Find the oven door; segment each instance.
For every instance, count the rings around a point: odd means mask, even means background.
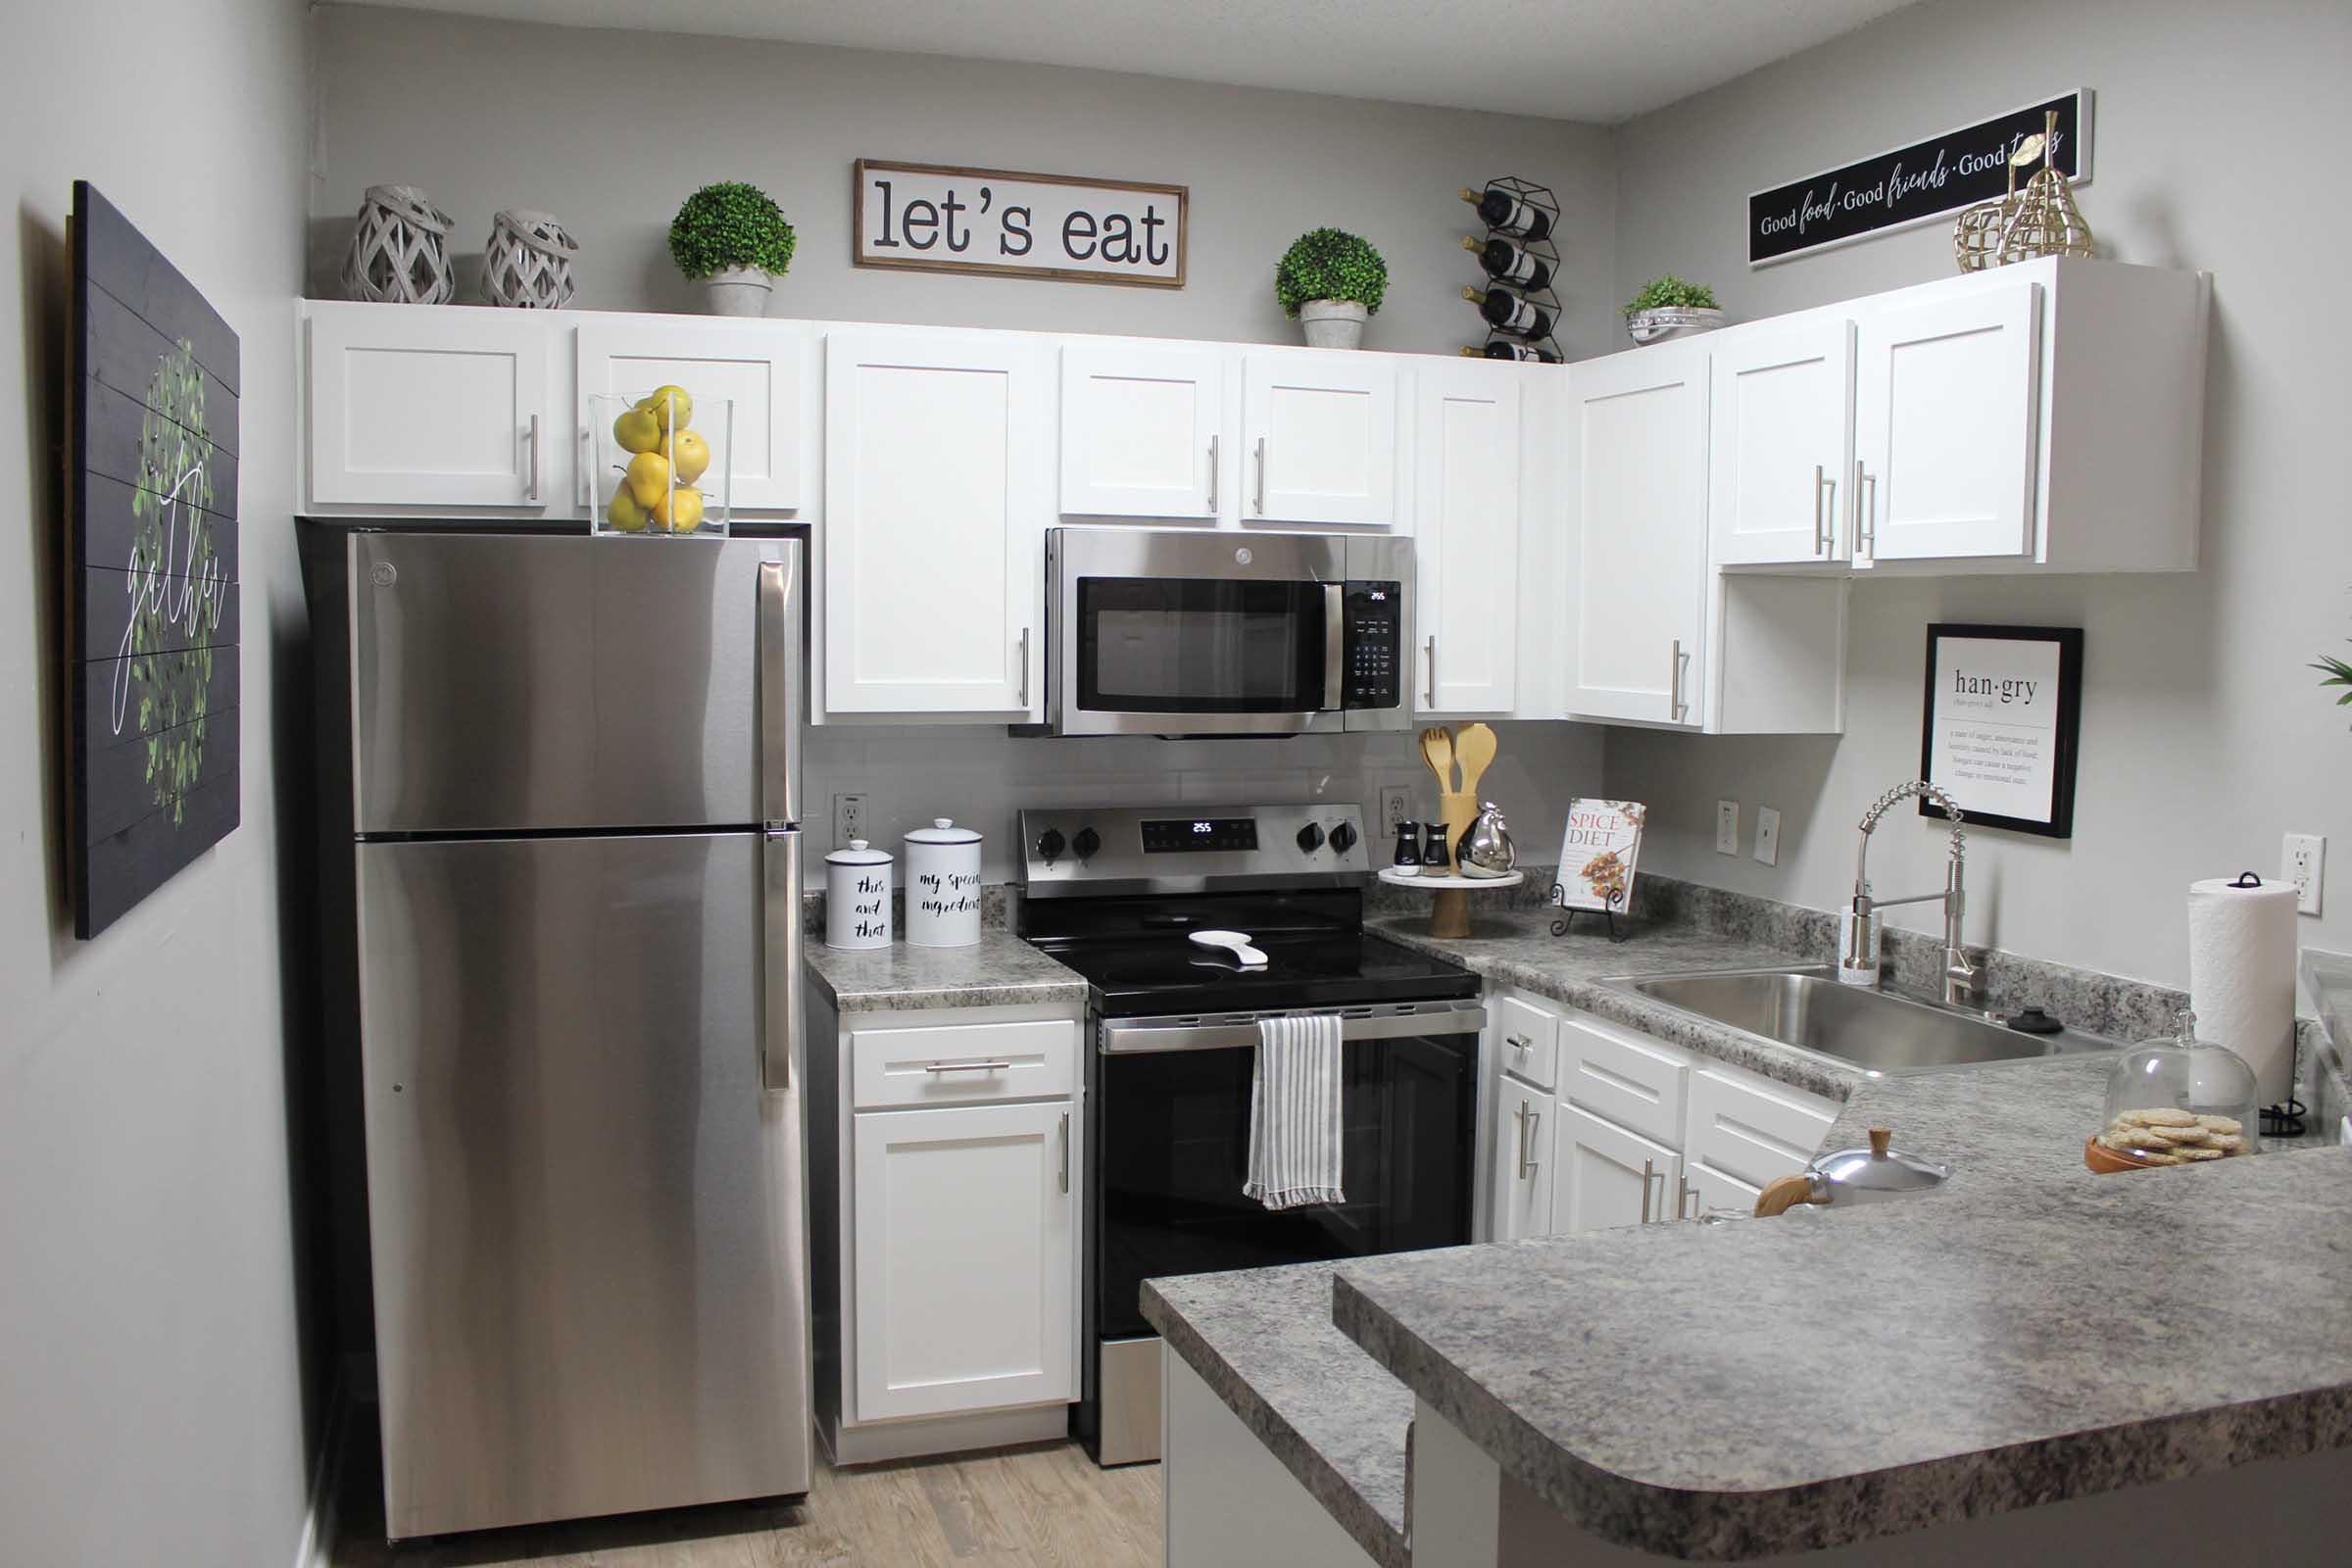
[[[1049,704],[1052,727],[1060,734],[1289,734],[1345,727],[1346,541],[1333,536],[1190,534],[1152,530],[1058,528],[1049,534]]]
[[[1343,1010],[1343,1202],[1274,1212],[1244,1196],[1256,1031],[1254,1023],[1181,1019],[1109,1020],[1101,1025],[1089,1142],[1096,1158],[1088,1265],[1095,1335],[1104,1341],[1153,1334],[1140,1312],[1140,1285],[1149,1278],[1350,1257],[1467,1243],[1471,1232],[1480,1004],[1466,1001]]]

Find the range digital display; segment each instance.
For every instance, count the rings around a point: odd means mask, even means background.
[[[1254,818],[1205,818],[1147,819],[1142,823],[1143,848],[1147,854],[1218,851],[1253,851],[1258,848],[1257,825]]]

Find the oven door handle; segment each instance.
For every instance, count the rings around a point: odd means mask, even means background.
[[[1323,711],[1336,711],[1345,706],[1346,588],[1344,583],[1327,582],[1323,584],[1325,642]]]
[[[1254,1048],[1260,1037],[1255,1023],[1128,1020],[1106,1020],[1101,1026],[1099,1051],[1104,1055]],[[1344,1041],[1465,1034],[1482,1031],[1487,1017],[1482,1004],[1472,1001],[1419,1011],[1356,1013],[1342,1012]]]

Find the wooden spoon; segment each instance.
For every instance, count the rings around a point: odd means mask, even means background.
[[[1439,793],[1443,795],[1452,793],[1454,752],[1452,735],[1446,727],[1436,726],[1420,731],[1421,750],[1425,760],[1437,777]]]
[[[1491,727],[1483,722],[1476,722],[1464,727],[1455,739],[1454,754],[1461,767],[1461,793],[1476,798],[1479,793],[1480,780],[1497,753],[1497,739]]]

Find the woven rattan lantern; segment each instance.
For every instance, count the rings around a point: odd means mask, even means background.
[[[482,295],[493,306],[553,309],[565,305],[574,293],[573,262],[580,248],[552,214],[527,210],[503,210],[497,215],[485,251]]]
[[[342,282],[351,299],[379,302],[442,304],[454,298],[455,284],[445,239],[454,221],[414,185],[375,185],[368,188],[342,272]]]
[[[2093,237],[2073,197],[2070,179],[2056,166],[2057,113],[2051,110],[2046,117],[2042,150],[2043,166],[2017,196],[2015,208],[2003,227],[1998,259],[2002,265],[2046,256],[2092,257]]]

